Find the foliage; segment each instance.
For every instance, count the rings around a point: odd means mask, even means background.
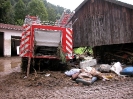
[[[0,23],[14,24],[21,25],[22,25],[23,20],[24,20],[26,15],[32,15],[39,16],[42,21],[48,20],[49,21],[55,22],[58,18],[59,19],[63,12],[65,8],[51,4],[52,3],[47,2],[47,0],[0,0]]]
[[[13,7],[18,1],[19,3],[19,0],[18,0],[10,0],[10,1]],[[26,5],[32,0],[21,0],[23,1],[25,5]]]
[[[22,25],[23,23],[22,22],[24,21],[26,14],[26,7],[23,1],[21,0],[19,0],[16,4],[14,8],[15,14],[15,24]],[[21,21],[20,22],[20,20],[21,20]]]
[[[60,52],[60,58],[62,63],[66,63],[66,58],[65,54],[61,49]]]
[[[54,9],[52,8],[47,8],[48,16],[48,20],[55,22],[56,18],[56,14]]]
[[[45,1],[47,10],[48,10],[48,16],[50,16],[54,18],[51,19],[59,19],[61,16],[64,10],[64,8],[57,5],[57,6],[54,5],[50,3]],[[51,16],[51,13],[53,13],[53,11],[54,9],[54,13],[55,13],[53,17],[53,15]],[[53,9],[53,10],[50,11],[49,9]],[[51,21],[50,19],[52,18],[48,19]],[[52,20],[55,21],[57,20]],[[52,11],[52,12],[51,12],[51,11]]]
[[[14,6],[15,2],[16,4],[15,0],[10,0],[11,5]]]
[[[24,20],[23,19],[19,19],[15,21],[16,23],[14,24],[21,25],[22,26],[24,22]]]
[[[80,48],[75,48],[74,51],[75,54],[82,54],[86,52],[90,52],[88,53],[93,54],[92,48],[91,47],[87,48],[89,47],[78,47]]]
[[[47,20],[48,16],[45,5],[44,4],[42,0],[31,0],[28,4],[27,8],[28,14],[33,16],[37,16],[42,20]]]
[[[62,50],[62,46],[60,44],[58,47],[57,54],[60,59],[62,63],[66,63],[66,58],[65,54]]]
[[[14,24],[15,20],[14,15],[15,17],[13,7],[10,5],[11,6],[9,10],[9,12],[7,12],[6,16],[7,16],[5,20],[8,22],[6,23],[13,24]]]
[[[5,0],[7,1],[3,0],[0,0],[0,22],[3,23],[11,23],[12,24],[14,19],[13,15],[14,17],[14,13],[12,9],[12,4],[11,6],[10,0]]]

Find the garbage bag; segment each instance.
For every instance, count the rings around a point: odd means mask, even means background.
[[[77,78],[76,81],[78,83],[83,83],[85,85],[89,85],[94,83],[97,79],[97,77],[93,77],[89,80],[81,79],[82,78]]]
[[[67,76],[71,76],[76,73],[79,73],[81,69],[71,69],[70,71],[66,71],[65,73]]]
[[[123,69],[120,73],[122,75],[133,75],[133,67],[127,67]]]
[[[118,75],[120,75],[121,70],[122,72],[122,67],[120,62],[116,62],[111,68],[111,70],[117,74]]]

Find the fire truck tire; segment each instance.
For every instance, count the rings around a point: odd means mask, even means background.
[[[22,58],[21,59],[21,70],[24,74],[27,70],[28,60],[28,58],[24,57]]]

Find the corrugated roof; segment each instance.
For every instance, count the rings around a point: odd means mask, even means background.
[[[14,30],[18,31],[22,31],[23,29],[23,27],[21,26],[14,25],[8,24],[0,23],[0,28],[3,29]]]
[[[129,4],[116,0],[104,0],[109,2],[112,3],[116,4],[122,6],[123,6],[127,8],[133,9],[133,5]],[[75,13],[76,12],[89,0],[85,0],[75,9]]]

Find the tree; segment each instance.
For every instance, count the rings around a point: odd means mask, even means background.
[[[26,5],[32,0],[23,0],[23,1],[25,4]]]
[[[14,6],[15,2],[16,4],[15,0],[10,0],[11,5]]]
[[[20,0],[16,4],[14,8],[14,11],[15,11],[15,22],[16,24],[21,25],[24,23],[20,22],[20,19],[22,22],[25,19],[25,16],[26,16],[26,7],[24,3],[22,0]],[[21,24],[20,24],[21,23]]]
[[[61,7],[58,5],[57,5],[56,9],[57,7],[57,11],[61,16],[63,12],[64,12],[65,8]]]
[[[43,0],[45,6],[47,9],[47,0]]]
[[[43,21],[48,19],[48,15],[44,4],[42,0],[31,0],[28,4],[27,9],[28,15],[37,16]]]
[[[0,22],[3,23],[13,23],[14,19],[13,16],[14,14],[11,3],[10,4],[10,0],[5,0],[7,1],[4,0],[0,0]]]
[[[14,10],[12,5],[9,10],[10,11],[6,13],[8,14],[5,15],[7,15],[7,19],[6,19],[8,24],[15,24],[15,19],[14,18],[15,14],[14,16]]]
[[[46,1],[48,0],[0,0],[0,22],[2,23],[13,24],[22,25],[26,15],[30,15],[37,16],[43,21],[47,20],[52,21],[56,21],[54,20],[59,19],[62,14],[64,10],[64,8],[59,6],[54,5],[48,2]]]
[[[48,20],[51,21],[55,22],[56,20],[56,14],[54,9],[53,8],[49,8],[47,9],[48,15]]]

